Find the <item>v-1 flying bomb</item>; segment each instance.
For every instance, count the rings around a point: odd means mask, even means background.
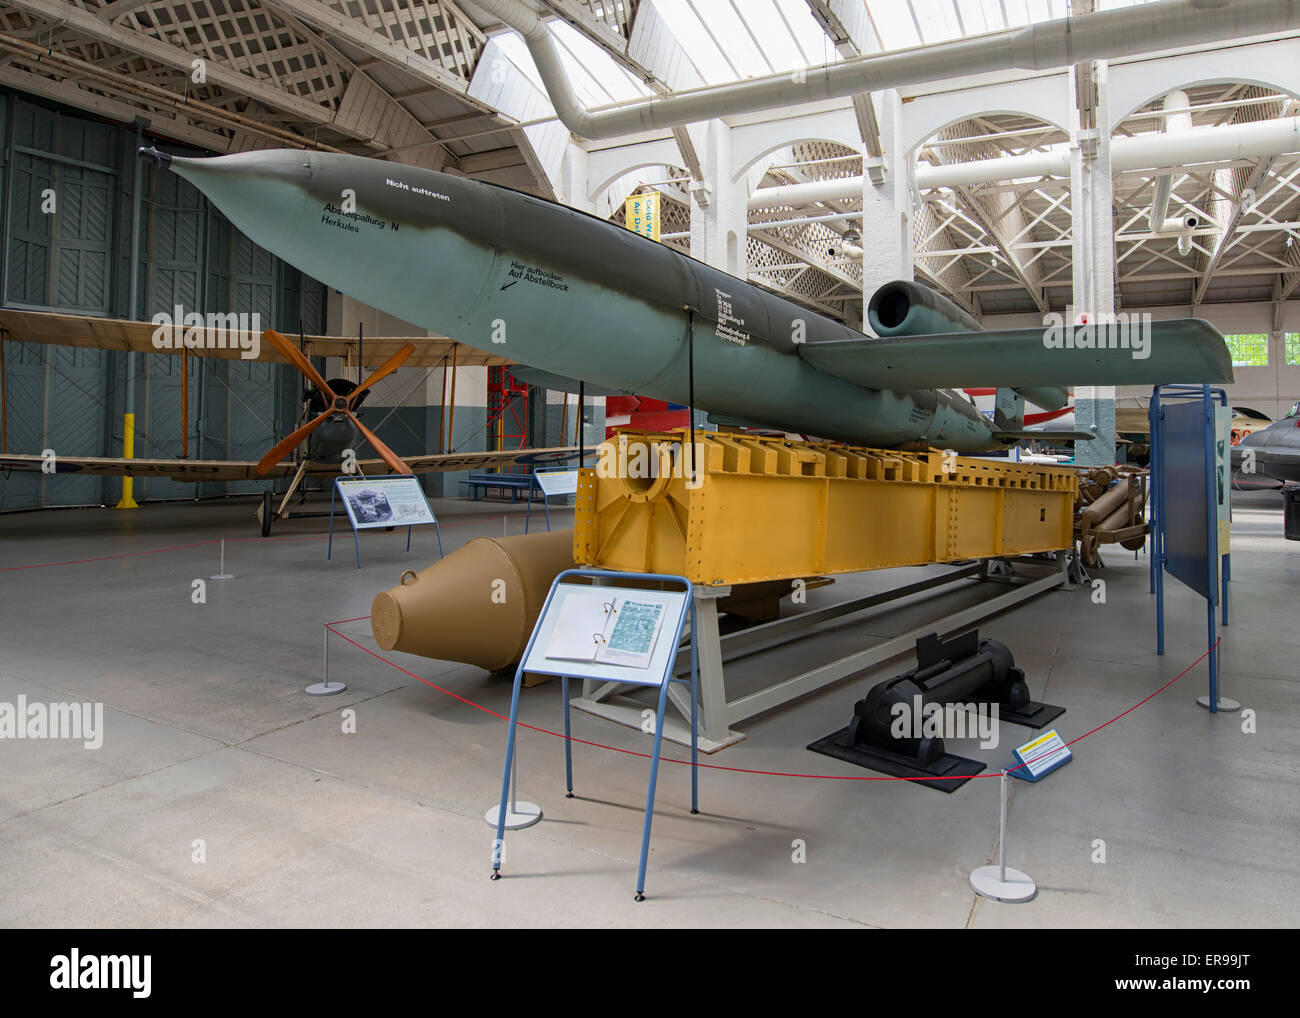
[[[913,282],[889,282],[871,299],[868,319],[882,338],[872,338],[617,225],[549,201],[475,180],[358,156],[272,149],[198,160],[154,154],[211,199],[248,237],[301,270],[365,303],[472,347],[501,353],[525,365],[610,389],[688,404],[693,376],[695,403],[726,423],[771,427],[874,447],[933,446],[968,452],[1008,446],[1025,436],[1013,419],[990,422],[949,386],[1002,386],[1049,409],[1065,404],[1064,385],[1230,382],[1231,361],[1221,335],[1206,322],[1192,319],[1154,323],[1142,350],[1111,344],[1090,326],[1067,325],[1050,341],[1042,329],[986,331],[947,299]]]

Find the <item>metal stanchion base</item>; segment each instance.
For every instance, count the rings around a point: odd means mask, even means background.
[[[507,813],[504,829],[515,830],[528,827],[540,821],[543,815],[540,806],[532,803],[519,801],[513,804],[513,810]],[[495,828],[498,823],[499,805],[494,805],[485,814],[485,821],[488,826]]]
[[[233,574],[221,573],[209,577],[210,580],[224,580],[228,579],[233,578]]]
[[[345,691],[347,688],[346,684],[339,682],[320,682],[305,687],[305,691],[308,695],[317,696],[323,696],[334,695]]]
[[[1018,903],[1030,900],[1037,895],[1037,887],[1032,878],[1020,871],[1007,867],[1004,881],[999,865],[986,865],[973,870],[970,876],[970,882],[974,891],[981,896],[1006,903]]]
[[[1217,712],[1233,712],[1241,709],[1241,704],[1234,700],[1220,695],[1218,700],[1217,707]],[[1197,703],[1204,708],[1208,710],[1210,707],[1210,699],[1208,694],[1197,698]]]

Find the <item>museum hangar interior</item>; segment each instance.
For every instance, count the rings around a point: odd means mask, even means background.
[[[0,4],[0,804],[0,848],[11,875],[0,918],[5,927],[1249,927],[1294,925],[1300,816],[1300,629],[1294,629],[1300,535],[1300,9],[1275,0],[12,0]]]

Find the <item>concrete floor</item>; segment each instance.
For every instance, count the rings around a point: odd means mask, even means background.
[[[1153,700],[1075,746],[1075,761],[1037,786],[1013,782],[1007,860],[1039,881],[1039,897],[1018,907],[978,899],[968,887],[969,870],[996,859],[998,780],[977,779],[951,795],[899,782],[813,780],[702,770],[700,816],[690,816],[687,770],[664,766],[645,903],[632,902],[647,767],[644,759],[576,745],[576,799],[563,798],[562,742],[521,729],[521,797],[544,805],[545,821],[507,837],[506,880],[488,882],[492,834],[481,818],[498,794],[505,725],[339,640],[332,645],[332,675],[349,683],[345,695],[317,700],[301,690],[320,677],[322,622],[367,615],[372,595],[432,559],[433,533],[419,530],[409,556],[400,533],[363,536],[364,569],[353,568],[349,534],[326,562],[323,520],[289,521],[269,541],[257,538],[251,501],[150,506],[131,515],[93,509],[0,516],[0,702],[86,700],[104,703],[103,748],[58,741],[0,741],[0,852],[6,871],[2,926],[920,926],[953,927],[1294,926],[1300,879],[1295,847],[1300,829],[1300,620],[1296,608],[1300,545],[1283,541],[1279,496],[1258,492],[1238,497],[1233,534],[1233,621],[1222,644],[1222,690],[1256,712],[1257,734],[1243,734],[1241,715],[1211,715],[1193,702],[1207,688],[1204,663]],[[1071,739],[1123,712],[1193,663],[1205,649],[1203,601],[1169,580],[1167,655],[1157,658],[1145,557],[1108,553],[1106,603],[1094,604],[1089,588],[1053,592],[983,625],[981,633],[1009,643],[1039,699],[1069,707],[1055,727]],[[856,696],[912,663],[904,659],[738,726],[748,738],[707,762],[754,770],[860,776],[868,773],[802,748],[848,721]],[[815,656],[903,632],[979,595],[968,591],[867,615],[735,671],[735,684],[783,677]],[[494,710],[508,710],[509,684],[472,667],[394,654],[396,664]],[[523,531],[519,509],[449,500],[436,505],[448,551],[477,536]],[[810,607],[906,581],[926,570],[854,575],[809,595]],[[575,711],[575,737],[645,751],[649,737]],[[550,729],[561,724],[558,683],[525,691],[522,719]],[[1000,767],[1030,730],[1007,725],[996,751],[961,742],[949,748]],[[217,572],[217,545],[183,546],[225,536],[228,581],[208,581],[206,605],[191,603],[191,581]],[[339,628],[373,648],[366,621]],[[356,734],[343,733],[342,710],[355,710]],[[791,861],[796,838],[806,845],[806,863]]]

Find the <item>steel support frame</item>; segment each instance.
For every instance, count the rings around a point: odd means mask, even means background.
[[[699,674],[699,750],[711,754],[746,738],[730,726],[912,651],[918,638],[933,633],[950,634],[1049,591],[1071,586],[1067,569],[1070,551],[1057,551],[1052,572],[1034,580],[1008,579],[994,575],[989,566],[1004,560],[983,560],[888,591],[804,612],[722,636],[718,624],[718,601],[732,592],[730,587],[695,587],[695,629],[689,639],[697,646]],[[1009,589],[984,601],[857,652],[805,671],[733,700],[727,698],[723,664],[806,637],[820,625],[872,608],[925,592],[944,589],[969,578]],[[572,700],[573,708],[637,729],[642,729],[646,705],[625,695],[638,687],[620,683],[584,680],[580,696]],[[673,687],[668,697],[681,718],[665,719],[663,736],[678,745],[690,746],[691,702],[682,689]],[[690,646],[678,650],[677,674],[690,668]]]

